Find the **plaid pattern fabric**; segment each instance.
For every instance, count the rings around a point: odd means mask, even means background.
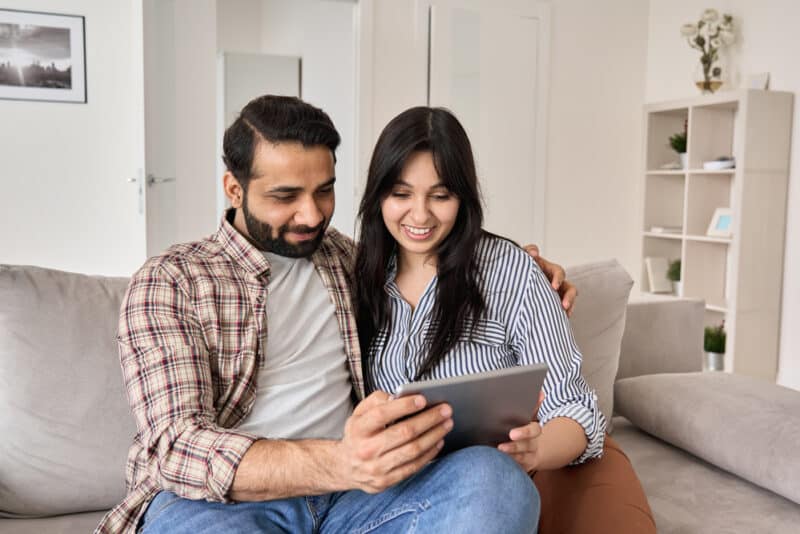
[[[266,346],[266,301],[270,267],[267,259],[224,218],[216,234],[198,242],[173,246],[160,256],[149,259],[131,280],[122,304],[118,333],[120,357],[128,398],[139,430],[129,451],[126,472],[128,493],[123,502],[109,512],[94,532],[99,533],[133,532],[149,501],[161,490],[169,490],[187,498],[224,502],[242,457],[257,437],[234,429],[250,411],[255,400],[257,371],[266,357],[261,350]],[[360,353],[350,293],[354,248],[351,239],[330,228],[322,243],[311,258],[334,303],[356,397],[363,398],[364,392]]]

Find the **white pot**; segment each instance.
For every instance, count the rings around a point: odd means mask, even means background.
[[[676,296],[681,297],[682,295],[682,282],[680,281],[672,281],[673,294]]]
[[[706,352],[705,351],[707,368],[710,371],[724,371],[724,353]]]
[[[688,168],[688,158],[687,153],[683,152],[685,153],[678,153],[681,166],[684,170]]]

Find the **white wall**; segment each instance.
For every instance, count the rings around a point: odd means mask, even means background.
[[[145,260],[144,216],[138,213],[137,185],[126,183],[143,164],[141,41],[141,11],[132,1],[82,0],[7,0],[2,3],[3,8],[85,16],[88,104],[0,100],[0,178],[3,184],[0,199],[0,263],[33,264],[77,272],[129,275]]]
[[[639,260],[640,236],[638,221],[641,198],[641,139],[646,65],[648,4],[640,0],[551,0],[551,47],[547,162],[545,244],[543,254],[567,266],[604,258],[617,258],[633,277],[640,272]]]
[[[800,34],[797,30],[797,24],[800,19],[800,4],[794,0],[764,0],[757,2],[746,0],[720,0],[706,5],[690,0],[650,0],[650,7],[647,85],[646,98],[648,102],[692,96],[696,96],[697,92],[692,83],[692,76],[699,54],[690,48],[680,36],[679,29],[683,23],[696,22],[704,7],[714,7],[720,11],[732,14],[740,32],[740,40],[731,51],[729,65],[733,68],[735,81],[745,80],[749,73],[770,71],[772,89],[796,92],[791,159],[793,164],[790,172],[782,305],[781,342],[778,383],[800,389],[800,313],[800,104],[797,93],[800,89],[800,70],[797,65],[797,53],[800,48]]]
[[[262,24],[263,4],[262,0],[222,0],[217,3],[217,46],[219,50],[229,52],[253,53],[260,51],[262,36]]]

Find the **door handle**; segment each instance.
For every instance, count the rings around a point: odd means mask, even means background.
[[[173,177],[157,177],[151,173],[148,173],[146,179],[147,185],[152,186],[156,184],[171,182],[175,182],[177,178]]]
[[[134,183],[138,185],[138,214],[144,214],[144,191],[142,185],[141,178],[142,174],[142,169],[137,170],[138,177],[131,177],[126,179],[126,183]]]

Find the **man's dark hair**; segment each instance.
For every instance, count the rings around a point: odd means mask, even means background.
[[[255,148],[262,139],[275,144],[283,142],[299,142],[305,147],[324,146],[330,149],[335,159],[335,151],[340,142],[340,136],[328,115],[323,111],[295,97],[264,95],[250,101],[242,110],[239,116],[225,131],[223,142],[223,160],[227,168],[237,179],[245,190],[252,175],[252,168]]]

